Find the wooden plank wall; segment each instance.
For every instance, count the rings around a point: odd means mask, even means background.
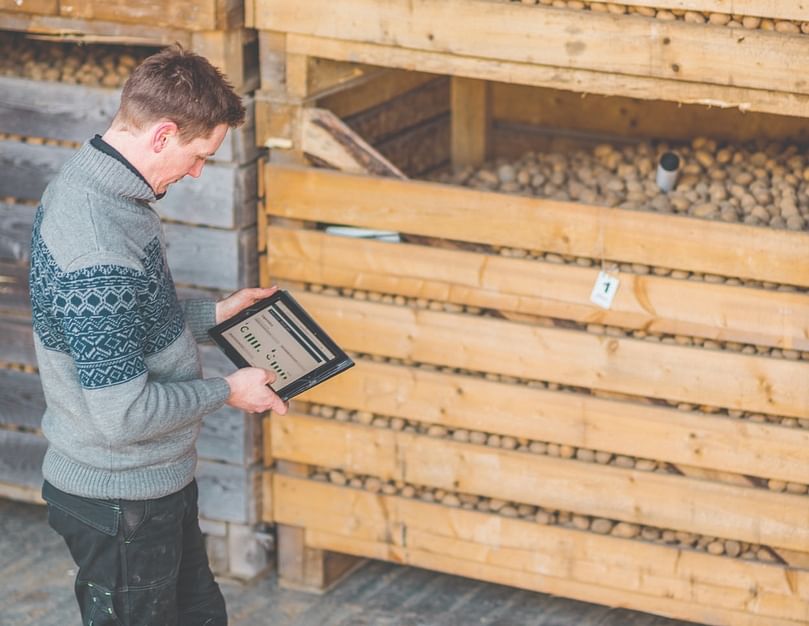
[[[809,375],[809,235],[476,191],[421,182],[379,179],[290,166],[265,166],[267,275],[292,284],[298,300],[356,360],[357,367],[308,392],[290,415],[265,420],[265,458],[278,460],[278,468],[265,478],[265,519],[301,529],[305,548],[392,560],[522,587],[713,624],[798,625],[809,620],[809,484],[809,395],[805,383]],[[609,311],[594,306],[588,298],[602,258],[645,265],[645,273],[620,269],[621,290]],[[331,236],[312,225],[334,223],[402,232],[403,244]],[[728,284],[703,280],[703,273],[740,279]]]

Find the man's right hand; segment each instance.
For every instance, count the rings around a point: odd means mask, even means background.
[[[275,375],[272,371],[251,367],[240,369],[224,378],[230,387],[231,392],[226,402],[230,406],[254,413],[259,413],[271,410],[281,415],[286,414],[288,407],[273,390],[266,386],[275,381]]]

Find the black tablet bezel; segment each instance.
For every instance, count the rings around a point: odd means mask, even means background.
[[[279,290],[272,295],[246,308],[227,320],[209,329],[208,334],[211,338],[238,368],[252,367],[222,334],[247,319],[263,311],[275,303],[280,301],[291,310],[298,320],[334,354],[334,358],[308,373],[278,389],[270,386],[281,399],[286,401],[314,386],[353,366],[354,362],[348,356],[286,290]]]

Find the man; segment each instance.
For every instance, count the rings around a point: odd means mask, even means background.
[[[63,536],[78,567],[75,589],[84,624],[179,625],[221,626],[227,623],[223,597],[211,574],[198,522],[195,443],[203,416],[227,403],[242,410],[287,412],[285,404],[265,385],[275,379],[271,372],[248,367],[223,378],[202,379],[196,341],[204,339],[206,329],[271,293],[272,289],[245,289],[221,301],[178,301],[167,265],[160,221],[150,205],[185,175],[199,177],[207,158],[215,153],[228,129],[244,122],[244,106],[224,77],[203,58],[174,46],[149,58],[133,72],[123,89],[119,111],[105,134],[84,144],[46,189],[33,228],[30,283],[35,345],[47,407],[41,425],[49,443],[43,466],[44,490],[50,525]]]

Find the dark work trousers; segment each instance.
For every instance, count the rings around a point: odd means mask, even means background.
[[[193,482],[176,493],[157,499],[143,501],[90,499],[68,494],[45,482],[42,493],[48,504],[49,525],[64,538],[78,569],[74,586],[84,626],[226,626],[227,618],[223,596],[211,572],[198,519],[197,484]]]

